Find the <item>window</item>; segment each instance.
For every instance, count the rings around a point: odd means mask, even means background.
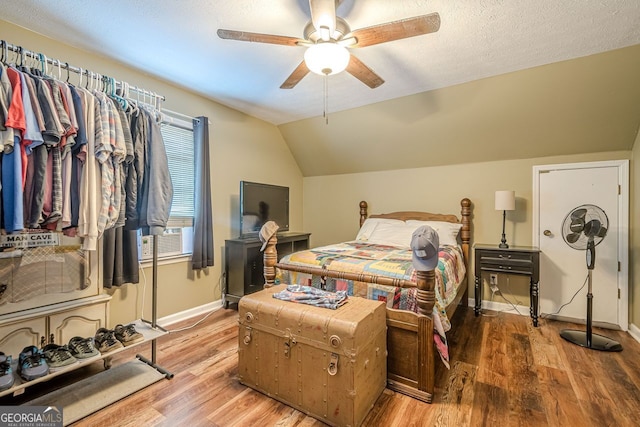
[[[194,201],[195,191],[195,181],[194,136],[192,124],[187,122],[177,124],[175,119],[172,123],[161,123],[161,131],[164,141],[173,188],[173,198],[168,227],[179,227],[192,226],[193,222],[195,205]],[[184,124],[188,123],[189,128]]]
[[[158,239],[158,258],[168,258],[193,253],[193,225],[195,206],[195,177],[194,138],[192,122],[176,117],[182,115],[164,111],[161,127],[161,133],[163,137],[173,189],[173,197],[170,215],[164,235]],[[152,259],[153,239],[148,236],[139,236],[139,256],[142,261]]]

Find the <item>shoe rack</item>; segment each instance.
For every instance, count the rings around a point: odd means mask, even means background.
[[[23,394],[27,388],[36,384],[48,381],[60,375],[82,367],[90,363],[103,362],[105,371],[97,375],[110,376],[112,357],[120,352],[151,342],[151,360],[138,353],[132,363],[136,373],[143,375],[145,371],[155,371],[156,376],[146,383],[138,383],[131,386],[138,389],[127,390],[128,394],[135,392],[160,379],[170,379],[174,376],[156,363],[157,349],[156,340],[169,332],[157,325],[157,273],[158,241],[154,238],[153,249],[152,320],[139,319],[133,322],[137,331],[143,335],[143,340],[125,347],[111,351],[29,381],[22,380],[18,371],[18,361],[21,350],[28,346],[33,345],[39,348],[50,342],[65,344],[74,336],[88,337],[93,336],[100,327],[109,327],[109,303],[111,296],[103,294],[31,309],[0,316],[0,350],[12,357],[12,373],[14,377],[14,386],[0,392],[0,397],[10,395],[17,396]],[[41,403],[49,402],[51,406],[62,405],[63,401],[52,393],[36,399]],[[69,396],[78,394],[77,390],[96,382],[96,378],[90,377],[66,387],[77,389]],[[94,408],[84,405],[73,417],[79,419],[102,407]],[[97,283],[98,279],[96,274],[86,280]],[[65,405],[65,420],[69,417]],[[101,254],[97,253],[91,259],[98,258]],[[126,371],[127,367],[123,365],[121,371]],[[95,267],[89,271],[97,272]],[[115,371],[113,377],[118,375]]]
[[[81,360],[76,364],[61,369],[30,381],[26,381],[21,378],[18,372],[18,354],[14,355],[12,363],[12,369],[14,377],[14,385],[10,388],[0,392],[0,397],[8,395],[18,396],[24,393],[27,388],[36,384],[48,381],[58,376],[85,366],[88,364],[102,361],[106,370],[111,368],[111,361],[112,357],[121,352],[141,345],[150,341],[154,341],[167,332],[154,329],[144,322],[139,320],[133,323],[137,331],[144,336],[144,340],[132,344],[100,355],[86,360]]]
[[[70,366],[36,379],[26,382],[19,376],[17,368],[18,358],[13,361],[12,366],[15,383],[10,389],[0,391],[0,397],[11,394],[15,396],[22,394],[30,386],[47,381],[91,363],[103,361],[105,370],[97,374],[51,392],[25,403],[30,406],[59,406],[63,408],[64,418],[64,425],[69,425],[133,393],[143,389],[161,380],[173,378],[173,374],[156,364],[156,340],[169,332],[157,325],[157,242],[154,238],[153,261],[152,317],[150,321],[139,319],[133,322],[136,330],[143,335],[144,340],[122,347]],[[151,361],[138,353],[134,360],[111,367],[112,357],[123,351],[140,346],[151,341]]]

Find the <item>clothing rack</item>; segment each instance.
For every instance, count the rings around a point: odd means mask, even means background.
[[[6,62],[9,56],[8,51],[12,51],[18,55],[15,61],[20,60],[20,65],[24,64],[26,59],[29,58],[40,63],[43,72],[45,72],[45,64],[49,64],[59,69],[58,78],[62,80],[61,70],[67,70],[67,77],[66,81],[69,82],[69,73],[74,72],[80,76],[80,84],[82,84],[82,77],[85,76],[87,80],[87,84],[91,81],[95,81],[95,83],[105,85],[111,80],[121,92],[122,96],[131,99],[130,92],[132,91],[144,98],[140,102],[155,106],[159,111],[161,108],[161,101],[165,100],[164,96],[128,83],[123,81],[119,81],[109,76],[71,65],[67,62],[63,62],[57,59],[47,57],[46,55],[25,49],[21,46],[11,44],[4,40],[0,40],[0,46],[2,49],[2,60]],[[145,102],[148,96],[151,102]]]
[[[164,96],[128,83],[123,81],[119,81],[109,76],[71,65],[67,62],[48,57],[43,54],[28,50],[20,46],[9,43],[4,40],[0,40],[1,58],[2,62],[9,63],[9,50],[17,54],[16,61],[20,61],[19,66],[25,65],[25,61],[29,58],[39,62],[43,73],[48,74],[46,63],[58,68],[58,79],[62,80],[61,69],[67,70],[67,82],[69,82],[69,73],[74,72],[80,76],[80,84],[82,84],[82,75],[87,77],[86,85],[92,82],[102,85],[103,92],[111,84],[114,90],[119,90],[121,96],[133,100],[130,94],[131,91],[143,96],[142,101],[136,97],[137,101],[155,107],[159,112],[161,108],[161,101],[165,100]],[[158,249],[157,236],[154,235],[152,269],[153,273],[152,294],[152,317],[151,321],[140,319],[149,325],[153,328],[168,332],[157,324],[157,283]],[[163,374],[168,379],[172,378],[173,374],[156,364],[156,338],[152,338],[151,361],[139,354],[135,357]],[[145,101],[148,96],[151,102]]]

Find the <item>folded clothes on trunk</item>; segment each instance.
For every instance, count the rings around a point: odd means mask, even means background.
[[[309,286],[301,285],[288,285],[285,290],[273,294],[273,298],[288,301],[332,309],[336,309],[347,302],[348,297],[346,291],[329,292]]]

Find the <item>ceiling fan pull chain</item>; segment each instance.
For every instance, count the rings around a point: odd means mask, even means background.
[[[329,118],[328,117],[328,75],[327,73],[324,77],[324,110],[323,115],[325,119],[325,124],[328,125]]]

